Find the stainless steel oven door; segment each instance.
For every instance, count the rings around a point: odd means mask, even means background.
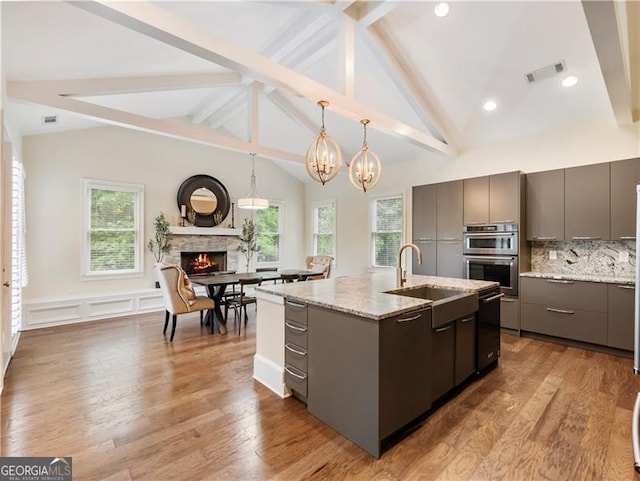
[[[506,255],[518,256],[518,232],[503,232],[497,233],[475,232],[466,232],[463,236],[464,240],[463,251],[466,254]]]
[[[476,256],[464,255],[465,277],[469,279],[500,282],[501,292],[507,296],[518,297],[518,256]]]

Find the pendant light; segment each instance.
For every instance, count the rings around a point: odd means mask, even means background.
[[[257,210],[261,209],[265,209],[269,207],[269,203],[267,199],[259,198],[257,194],[256,187],[255,168],[254,170],[255,160],[255,153],[250,153],[252,162],[251,186],[251,190],[249,194],[246,198],[239,198],[237,202],[238,208],[243,209]]]
[[[324,119],[324,110],[329,104],[329,102],[322,100],[317,103],[322,109],[322,123],[321,130],[318,136],[310,145],[305,156],[305,164],[307,172],[312,179],[325,184],[337,176],[342,165],[342,154],[340,148],[336,142],[326,134]]]
[[[349,166],[349,178],[353,186],[365,193],[376,186],[380,179],[382,170],[381,162],[378,156],[375,152],[369,150],[367,143],[366,128],[370,121],[369,119],[361,119],[364,130],[364,138],[362,148],[353,158]]]

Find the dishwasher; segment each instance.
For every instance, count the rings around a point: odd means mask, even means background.
[[[500,299],[505,294],[500,292],[500,287],[479,293],[479,306],[477,314],[477,361],[476,365],[478,374],[482,372],[497,362],[500,355]]]

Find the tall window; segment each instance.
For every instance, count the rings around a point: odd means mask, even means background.
[[[269,200],[269,208],[255,211],[255,216],[257,243],[260,249],[256,256],[256,263],[276,263],[280,261],[280,256],[282,239],[283,215],[283,203]]]
[[[315,203],[313,209],[313,255],[327,255],[335,258],[335,237],[336,215],[336,205],[334,200]]]
[[[25,176],[23,164],[19,160],[14,150],[12,148],[12,178],[11,197],[12,201],[11,208],[11,260],[12,264],[11,273],[11,288],[12,350],[16,347],[17,336],[22,324],[22,290],[28,283],[28,278],[25,235],[25,221],[24,180]]]
[[[401,194],[382,197],[372,199],[372,223],[371,233],[372,243],[372,265],[376,267],[395,267],[397,262],[397,254],[402,242],[403,234],[403,198]]]
[[[90,180],[84,179],[84,190],[85,245],[84,249],[83,272],[84,276],[117,276],[142,275],[143,265],[143,249],[142,245],[143,229],[143,186],[130,184]]]

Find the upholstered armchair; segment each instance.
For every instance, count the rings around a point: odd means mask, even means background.
[[[165,304],[166,313],[163,334],[166,334],[170,313],[172,316],[172,329],[170,339],[172,342],[174,337],[176,328],[177,315],[192,312],[196,312],[200,311],[200,320],[202,325],[203,317],[203,311],[208,309],[210,310],[214,308],[215,304],[213,300],[206,296],[197,296],[192,285],[183,269],[177,265],[157,264],[153,267],[161,288]],[[213,320],[210,325],[213,334]]]
[[[317,255],[313,256],[306,256],[306,266],[308,270],[322,270],[323,274],[309,277],[308,280],[326,279],[329,277],[331,269],[331,265],[333,261],[333,257],[324,255]]]

